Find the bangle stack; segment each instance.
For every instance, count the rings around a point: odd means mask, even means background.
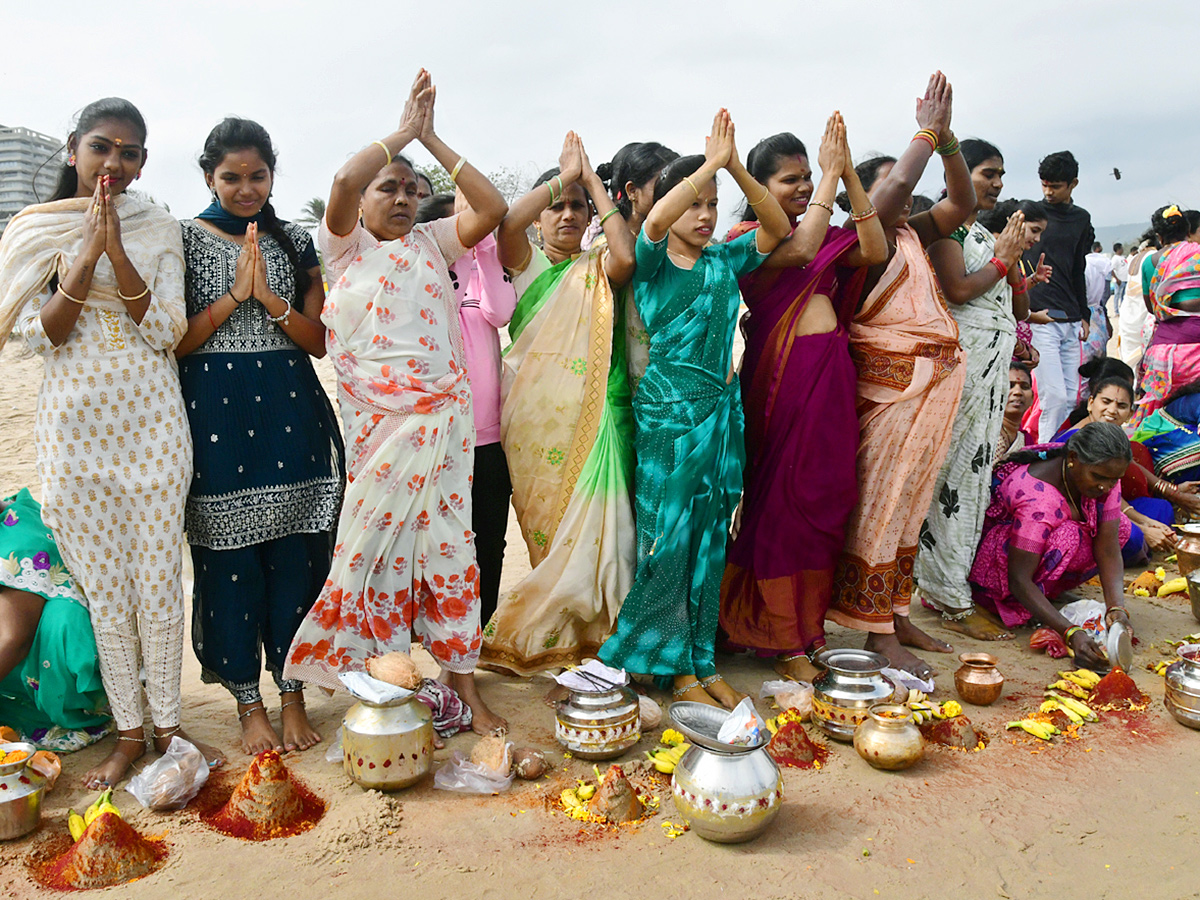
[[[818,200],[810,200],[808,204],[809,207],[815,206],[820,207],[828,211],[832,217],[834,211],[833,206],[826,202]]]
[[[291,303],[286,300],[284,301],[287,305],[285,311],[278,317],[267,315],[268,321],[280,325],[286,326],[289,322],[290,313],[292,309]]]
[[[1006,264],[994,255],[988,262],[995,267],[1000,274],[1000,278],[1007,278],[1008,268]]]
[[[956,137],[952,135],[947,142],[936,146],[936,152],[944,157],[952,156],[960,151],[960,144]]]
[[[876,208],[872,205],[865,210],[859,213],[851,212],[851,219],[856,223],[869,219],[877,214]]]
[[[1064,642],[1069,646],[1072,637],[1075,633],[1083,631],[1082,626],[1072,626],[1065,631],[1063,635]]]
[[[1012,285],[1012,292],[1014,296],[1020,296],[1026,294],[1028,291],[1028,279],[1026,278],[1021,281],[1019,285]]]
[[[920,140],[928,142],[932,152],[938,148],[938,135],[930,129],[923,129],[914,134],[913,141]]]

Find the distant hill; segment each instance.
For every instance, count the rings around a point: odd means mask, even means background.
[[[1105,252],[1110,252],[1114,243],[1120,242],[1128,247],[1149,227],[1149,221],[1122,225],[1101,226],[1095,227],[1096,240],[1100,242]]]

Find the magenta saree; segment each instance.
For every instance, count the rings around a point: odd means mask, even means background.
[[[849,354],[848,331],[858,293],[842,280],[859,278],[853,270],[837,270],[837,260],[858,244],[855,231],[831,226],[814,260],[805,267],[754,271],[739,284],[750,311],[741,320],[746,344],[740,375],[746,422],[745,440],[747,457],[740,524],[729,546],[721,594],[720,623],[732,644],[771,654],[808,652],[824,644],[824,621],[832,593],[834,568],[845,542],[845,526],[857,500],[855,453],[858,441],[856,402],[856,370]],[[797,325],[810,300],[817,295],[829,296],[839,323],[828,333],[796,334]],[[747,228],[743,226],[730,232],[731,238]]]

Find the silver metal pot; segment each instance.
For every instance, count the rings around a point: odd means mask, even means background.
[[[1193,615],[1200,623],[1200,569],[1187,577],[1188,591]]]
[[[396,790],[416,783],[430,771],[433,759],[433,727],[430,711],[413,695],[381,704],[360,700],[348,710],[343,720],[343,763],[346,774],[362,788],[384,791]]]
[[[671,720],[693,743],[676,766],[672,780],[672,792],[676,809],[698,836],[714,842],[737,843],[751,840],[764,832],[779,812],[783,799],[780,771],[765,749],[766,738],[752,745],[740,746],[720,742],[716,736],[728,712],[704,704],[682,702],[671,705],[668,711]]]
[[[814,682],[814,694],[811,719],[830,737],[843,742],[851,742],[858,724],[867,718],[869,708],[877,703],[887,702],[897,689],[881,672],[889,663],[882,655],[868,651],[851,649],[825,650],[815,661],[826,669]]]
[[[1164,704],[1175,719],[1185,726],[1195,729],[1200,729],[1200,644],[1190,644],[1178,648],[1182,658],[1168,666],[1165,675],[1165,689]],[[1194,659],[1183,654],[1196,654]]]
[[[620,756],[640,740],[640,709],[636,693],[626,686],[618,686],[611,690],[593,691],[572,691],[556,705],[556,738],[574,757],[591,760],[606,760]]]
[[[27,766],[37,748],[33,744],[22,742],[0,743],[0,751],[7,753],[14,751],[26,752],[25,758],[15,763],[6,764],[0,763],[0,840],[9,840],[21,837],[34,830],[40,822],[41,804],[46,782],[45,778]]]

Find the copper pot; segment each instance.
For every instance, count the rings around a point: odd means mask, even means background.
[[[996,701],[1001,695],[1005,678],[996,670],[997,658],[989,653],[963,653],[959,658],[963,664],[955,673],[954,679],[957,691],[961,699],[973,705],[987,706]]]
[[[1200,567],[1200,543],[1195,540],[1184,538],[1178,542],[1176,549],[1177,565],[1181,576],[1185,576]]]
[[[924,755],[924,741],[908,707],[898,704],[882,703],[870,707],[866,718],[857,725],[853,738],[853,746],[860,756],[874,768],[893,771],[905,769],[920,761]]]

